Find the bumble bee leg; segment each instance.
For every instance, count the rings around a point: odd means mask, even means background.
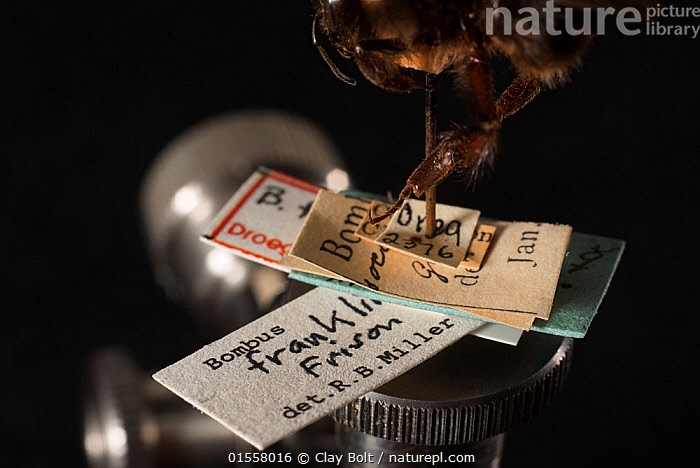
[[[525,79],[521,77],[517,77],[496,101],[496,109],[499,120],[512,115],[524,107],[534,99],[542,91],[542,85],[539,79],[535,78]]]
[[[355,57],[356,64],[365,77],[375,85],[386,90],[394,92],[410,92],[416,89],[423,89],[432,90],[435,88],[428,88],[425,83],[415,80],[409,76],[400,74],[400,68],[390,60],[386,60],[379,54],[360,51]]]
[[[490,72],[482,61],[476,62],[468,62],[463,70],[462,80],[469,79],[469,85],[472,95],[469,99],[474,106],[474,110],[481,121],[478,128],[463,128],[441,133],[436,147],[413,173],[408,182],[416,196],[420,196],[425,190],[442,182],[452,170],[459,168],[466,171],[468,184],[474,183],[482,173],[489,169],[493,162],[495,156],[498,133],[502,119],[515,113],[534,99],[542,91],[541,82],[535,78],[527,80],[517,77],[494,104],[492,99]]]
[[[384,214],[378,217],[373,217],[372,212],[369,212],[369,220],[371,224],[375,224],[391,216],[399,210],[403,204],[406,199],[408,199],[411,193],[411,186],[407,185],[400,193],[398,199],[392,207]]]
[[[437,145],[416,169],[406,182],[418,198],[430,188],[438,185],[443,181],[456,169],[462,169],[467,171],[468,183],[473,183],[480,174],[491,165],[495,154],[496,145],[500,124],[496,121],[487,122],[476,128],[462,128],[440,133]]]
[[[416,197],[420,197],[430,189],[440,184],[455,168],[467,168],[470,172],[469,177],[471,182],[492,162],[495,151],[497,137],[500,126],[493,99],[490,67],[485,56],[478,55],[455,64],[457,90],[474,111],[481,122],[480,126],[472,129],[462,128],[440,133],[437,143],[407,180],[407,184],[395,205],[382,218],[370,219],[373,224],[391,215],[399,209],[412,192]]]
[[[466,169],[469,183],[475,182],[479,175],[493,163],[498,135],[502,119],[515,113],[529,103],[541,92],[542,86],[540,81],[534,78],[528,80],[518,77],[493,105],[490,69],[484,59],[465,61],[457,67],[457,88],[481,121],[478,128],[462,128],[441,133],[437,145],[420,164],[409,178],[395,205],[381,218],[370,218],[373,224],[396,212],[412,192],[416,197],[420,197],[431,188],[437,186],[456,168]]]
[[[451,171],[458,168],[465,170],[468,184],[473,184],[481,174],[491,167],[495,156],[498,133],[502,119],[516,112],[534,99],[541,90],[541,82],[534,78],[530,79],[516,78],[494,104],[491,71],[487,55],[479,49],[474,49],[470,57],[459,62],[454,65],[456,89],[479,121],[478,128],[463,128],[441,133],[438,144],[411,176],[408,182],[417,197],[425,191],[443,181]]]
[[[375,218],[370,215],[370,222],[374,224],[392,215],[401,208],[402,204],[412,193],[417,197],[421,197],[427,190],[440,184],[455,168],[465,168],[472,171],[477,171],[472,175],[473,179],[493,158],[498,132],[501,125],[497,122],[493,122],[474,129],[460,129],[441,133],[437,145],[421,163],[407,180],[407,184],[400,194],[396,203],[382,216]]]

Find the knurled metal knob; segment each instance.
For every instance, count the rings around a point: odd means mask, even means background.
[[[429,446],[467,444],[510,431],[547,407],[562,389],[570,367],[574,339],[531,332],[524,334],[516,347],[469,336],[398,378],[336,411],[333,416],[336,421],[364,433],[393,442]]]

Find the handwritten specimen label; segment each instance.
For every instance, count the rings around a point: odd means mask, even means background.
[[[550,334],[578,338],[584,337],[596,314],[610,284],[625,248],[625,241],[595,235],[573,232],[561,272],[550,315],[547,320],[536,319],[529,330]],[[289,274],[291,279],[326,288],[331,288],[341,293],[346,293],[371,299],[375,299],[415,308],[461,317],[475,318],[473,312],[461,312],[454,308],[414,301],[377,292],[348,281],[341,281],[301,271],[293,271]],[[526,315],[533,316],[530,314],[507,313],[508,316]],[[483,333],[487,326],[478,330]]]
[[[545,319],[549,316],[560,271],[571,233],[571,226],[538,223],[494,222],[497,230],[489,250],[489,260],[478,270],[463,268],[454,269],[425,260],[414,259],[385,247],[362,239],[354,234],[370,204],[369,200],[321,190],[297,239],[290,251],[290,256],[300,258],[360,285],[387,294],[418,301],[465,309],[529,313]]]
[[[317,186],[299,180],[277,171],[260,168],[249,177],[211,224],[206,234],[199,239],[241,257],[254,260],[284,271],[303,271],[336,279],[343,279],[341,276],[328,271],[304,260],[285,255],[278,261],[274,259],[261,259],[260,250],[265,253],[264,247],[251,239],[236,238],[232,240],[226,238],[226,226],[233,226],[242,219],[251,219],[256,226],[264,224],[274,230],[277,239],[285,239],[285,251],[298,234],[305,218],[305,212],[311,207]],[[486,339],[509,342],[513,344],[517,343],[517,336],[510,331],[508,340],[504,340],[502,330],[492,327],[487,327],[480,330],[479,336]],[[294,206],[305,209],[298,216],[294,214]],[[258,219],[256,213],[264,214],[265,219]],[[220,230],[216,239],[210,235]],[[258,253],[251,252],[258,246]],[[275,209],[265,209],[266,205]]]
[[[245,440],[261,450],[400,375],[483,325],[483,322],[440,314],[357,297],[322,288],[317,288],[155,374],[155,379],[181,397],[221,423]]]
[[[285,271],[291,271],[287,268],[278,263],[288,251],[295,239],[312,205],[319,187],[280,172],[259,168],[239,189],[210,224],[202,240],[218,247],[222,247],[248,259]]]
[[[494,225],[481,224],[477,224],[472,237],[471,241],[468,245],[467,253],[459,265],[467,268],[478,269],[485,257],[487,251],[496,229]],[[372,200],[370,207],[355,232],[356,235],[366,240],[375,241],[384,233],[388,225],[388,221],[384,220],[374,225],[369,222],[369,212],[373,212],[373,216],[379,216],[385,213],[390,208],[390,204],[381,202],[376,200]]]
[[[426,205],[425,201],[417,200],[407,200],[399,211],[393,215],[386,229],[376,238],[375,242],[417,258],[448,266],[452,268],[457,268],[466,256],[469,244],[480,215],[480,211],[459,207],[440,204],[436,205],[436,225],[435,236],[431,238],[425,237]]]

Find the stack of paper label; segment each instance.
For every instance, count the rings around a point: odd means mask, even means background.
[[[564,336],[583,337],[597,311],[624,249],[624,241],[572,232],[570,226],[541,223],[483,221],[479,211],[437,204],[437,235],[431,239],[425,237],[425,203],[419,200],[410,200],[391,218],[374,225],[367,220],[370,209],[375,216],[383,215],[390,206],[369,193],[335,194],[277,171],[261,168],[248,179],[214,220],[202,238],[205,242],[252,260],[290,273],[291,278],[345,293],[451,315],[473,318],[522,330],[532,330]]]
[[[584,336],[605,292],[623,248],[622,241],[573,233],[569,226],[535,223],[482,221],[478,211],[437,205],[437,235],[426,239],[424,204],[411,200],[386,223],[368,224],[368,212],[380,215],[387,207],[366,197],[329,192],[275,171],[261,169],[251,176],[211,224],[203,240],[218,247],[290,273],[290,277],[321,286],[156,373],[153,378],[261,450],[400,375],[466,335],[473,334],[516,344],[522,330],[533,329],[568,336]]]
[[[320,190],[304,225],[287,256],[293,260],[283,259],[281,263],[295,270],[347,280],[360,286],[397,298],[452,308],[486,319],[528,331],[536,318],[549,319],[563,261],[567,251],[572,230],[570,226],[539,223],[507,222],[479,223],[479,211],[443,205],[436,206],[436,235],[429,239],[425,236],[425,203],[417,200],[407,201],[385,226],[372,226],[368,220],[368,211],[385,208],[369,199]]]

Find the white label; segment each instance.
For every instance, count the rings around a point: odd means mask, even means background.
[[[319,187],[280,172],[260,168],[249,177],[210,224],[202,240],[215,246],[224,248],[242,257],[288,272],[289,269],[278,264],[294,242],[312,205]]]
[[[155,379],[181,397],[221,423],[245,440],[261,450],[400,375],[481,326],[483,322],[439,314],[343,294],[327,289],[318,288],[306,294],[155,374]]]

